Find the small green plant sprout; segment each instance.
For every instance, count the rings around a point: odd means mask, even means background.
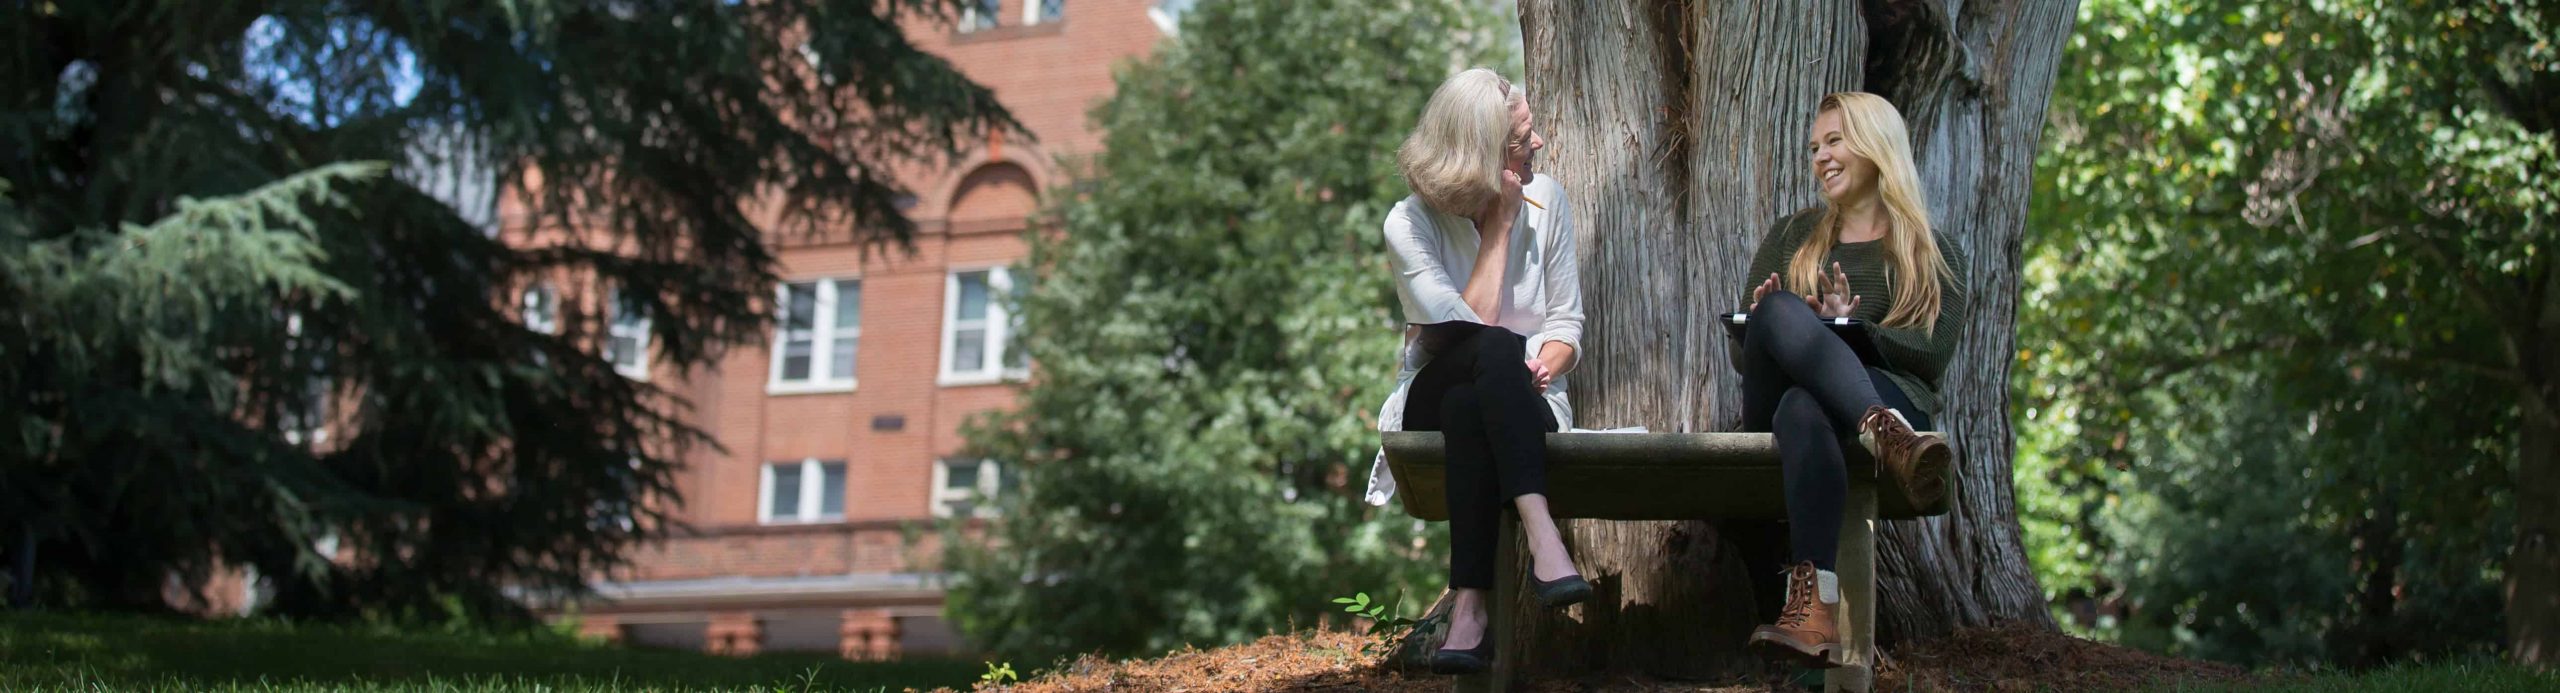
[[[999,663],[991,661],[986,663],[988,668],[986,672],[980,677],[980,682],[988,684],[1000,684],[1020,681],[1019,676],[1009,662]]]
[[[1376,602],[1363,591],[1352,596],[1333,598],[1332,603],[1342,605],[1344,612],[1370,619],[1371,623],[1365,634],[1369,638],[1360,651],[1365,656],[1374,658],[1386,656],[1394,651],[1396,643],[1419,622],[1414,619],[1401,615],[1397,609],[1384,602]],[[1401,605],[1402,597],[1400,592],[1397,603]]]
[[[1346,605],[1343,611],[1360,615],[1375,620],[1380,618],[1387,608],[1384,603],[1373,603],[1370,596],[1364,592],[1360,592],[1351,597],[1338,597],[1332,600],[1333,603]]]

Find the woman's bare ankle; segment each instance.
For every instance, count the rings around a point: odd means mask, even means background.
[[[1579,574],[1578,569],[1566,548],[1558,541],[1550,545],[1532,549],[1532,576],[1541,581],[1552,581]]]
[[[1441,649],[1473,649],[1483,642],[1488,630],[1489,620],[1484,600],[1485,590],[1461,589],[1451,605],[1449,627]]]

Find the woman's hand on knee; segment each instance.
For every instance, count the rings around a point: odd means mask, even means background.
[[[1781,292],[1779,275],[1773,272],[1760,284],[1753,288],[1751,305],[1746,309],[1746,313],[1755,312],[1763,298],[1772,293]]]
[[[1554,376],[1553,371],[1539,358],[1533,356],[1525,360],[1526,367],[1530,370],[1532,383],[1538,392],[1543,393],[1549,386]]]

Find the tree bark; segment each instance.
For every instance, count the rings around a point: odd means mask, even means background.
[[[1730,0],[1522,0],[1521,13],[1530,99],[1551,145],[1541,165],[1567,188],[1580,234],[1587,318],[1582,365],[1570,380],[1579,426],[1648,426],[1657,431],[1732,430],[1740,421],[1739,379],[1727,363],[1725,340],[1712,318],[1739,305],[1749,258],[1775,218],[1820,202],[1802,147],[1822,94],[1853,89],[1879,92],[1905,109],[1936,224],[1970,251],[1974,310],[1962,349],[1945,382],[1948,429],[1963,455],[1963,492],[1949,517],[1889,524],[1881,535],[1882,633],[1888,641],[2008,620],[2052,625],[2022,547],[2010,479],[2012,443],[2006,410],[2026,201],[2045,107],[2077,3],[1818,0],[1801,4]],[[1601,590],[1593,601],[1514,631],[1530,671],[1629,670],[1674,677],[1710,677],[1742,667],[1741,641],[1757,618],[1735,548],[1708,523],[1576,523],[1566,533],[1585,572]]]
[[[1889,642],[1945,634],[1957,628],[2017,619],[2049,627],[2053,624],[2023,547],[2012,483],[2014,437],[2008,413],[2008,376],[2014,360],[2022,246],[2035,161],[2055,74],[2076,15],[2077,2],[1931,0],[1927,2],[1864,1],[1875,53],[1866,60],[1869,88],[1904,108],[1935,225],[1968,251],[1972,315],[1942,387],[1943,424],[1960,454],[1961,495],[1944,517],[1887,523],[1880,540],[1880,636]]]
[[[2560,663],[2560,548],[2554,545],[2554,527],[2560,527],[2560,477],[2560,459],[2555,459],[2555,447],[2560,447],[2560,433],[2548,422],[2526,418],[2518,464],[2515,504],[2519,517],[2506,571],[2506,616],[2510,655],[2516,663],[2548,669]]]
[[[1701,315],[1711,307],[1720,280],[1694,259],[1709,252],[1687,211],[1691,135],[1687,49],[1690,19],[1681,3],[1608,0],[1599,2],[1522,2],[1521,15],[1530,99],[1551,143],[1541,167],[1563,183],[1577,219],[1586,299],[1585,356],[1570,379],[1578,426],[1644,425],[1659,431],[1713,430],[1703,419],[1725,384],[1715,350],[1723,339]],[[1719,587],[1748,584],[1738,565],[1718,551],[1714,530],[1699,522],[1572,522],[1565,532],[1582,568],[1598,589],[1594,598],[1560,618],[1544,617],[1513,625],[1512,652],[1530,671],[1633,668],[1664,676],[1706,677],[1747,663],[1740,644],[1753,625],[1748,590]]]
[[[2517,513],[2515,534],[2506,566],[2505,609],[2510,656],[2515,662],[2548,670],[2560,665],[2560,545],[2555,545],[2555,534],[2560,534],[2560,412],[2560,368],[2560,345],[2550,341],[2560,338],[2560,271],[2545,271],[2542,286],[2532,293],[2541,297],[2536,335],[2542,341],[2520,354],[2528,382],[2516,474],[2514,503]]]

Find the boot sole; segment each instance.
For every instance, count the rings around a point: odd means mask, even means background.
[[[1946,490],[1945,478],[1952,461],[1951,447],[1941,439],[1933,437],[1921,446],[1914,465],[1915,476],[1906,490],[1913,498],[1934,500],[1943,498]]]
[[[1904,492],[1917,501],[1934,501],[1944,498],[1946,474],[1952,463],[1952,449],[1942,436],[1923,433],[1924,441],[1917,452],[1917,458],[1914,462],[1914,477]],[[1882,461],[1881,447],[1873,433],[1861,433],[1858,437],[1860,443],[1878,462]]]
[[[1835,659],[1840,645],[1833,643],[1816,645],[1809,651],[1784,638],[1762,634],[1754,634],[1747,643],[1747,649],[1764,659],[1775,663],[1792,665],[1813,669],[1832,669],[1843,665]]]

